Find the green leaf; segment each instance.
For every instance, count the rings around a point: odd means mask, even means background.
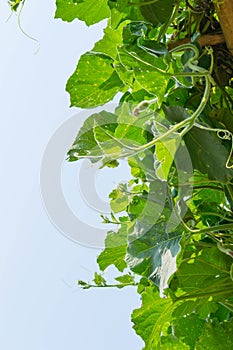
[[[131,174],[135,177],[141,179],[142,179],[142,181],[148,180],[146,181],[152,182],[157,180],[155,173],[154,164],[154,156],[152,153],[146,152],[148,153],[144,156],[146,157],[141,157],[138,155],[131,157],[128,158],[128,163],[131,168]],[[162,196],[162,197],[164,201],[164,196]],[[160,193],[159,190],[158,193]],[[154,185],[149,185],[152,186]]]
[[[146,233],[148,229],[152,228],[152,226],[156,223],[158,219],[163,219],[162,213],[163,211],[166,199],[166,184],[157,179],[150,182],[148,190],[143,192],[142,194],[134,195],[128,209],[128,212],[133,215],[135,219],[137,218],[136,224],[134,228],[134,233],[137,234],[137,230],[140,228],[141,235],[142,234]],[[139,235],[137,238],[141,237]]]
[[[228,350],[233,348],[233,320],[226,322],[222,323],[218,322],[215,318],[215,320],[207,322],[199,339],[199,340],[196,345],[196,350],[214,350],[219,349],[224,350]]]
[[[142,294],[145,291],[146,287],[150,286],[151,285],[151,281],[147,278],[145,277],[141,277],[139,283],[138,282],[138,286],[137,290],[138,294]]]
[[[106,281],[101,274],[99,274],[96,272],[95,271],[93,282],[98,286],[104,286],[106,285]]]
[[[134,276],[129,274],[125,274],[127,275],[120,276],[114,279],[117,281],[121,283],[122,284],[130,284],[135,282],[134,280]]]
[[[126,209],[130,202],[130,198],[128,194],[127,193],[127,186],[124,184],[120,184],[117,188],[110,193],[109,198],[111,198],[110,204],[111,208],[114,213],[122,212],[122,211],[126,210]]]
[[[208,296],[206,297],[189,299],[185,300],[174,310],[173,315],[174,318],[178,318],[182,316],[186,316],[191,314],[194,312],[198,314],[200,318],[204,320],[208,317],[209,317],[211,313],[215,313],[217,311],[218,307],[217,303],[213,302]]]
[[[81,288],[86,289],[90,289],[91,287],[92,286],[84,281],[80,280],[78,280],[77,283],[80,287],[81,285]]]
[[[106,18],[110,16],[110,11],[107,5],[107,0],[97,0],[99,1],[91,0],[85,0],[81,1],[77,0],[73,1],[74,0],[56,0],[56,11],[55,18],[60,18],[64,21],[70,22],[77,18],[83,21],[89,26],[93,24],[97,23]]]
[[[141,160],[137,157],[132,157],[128,158],[128,163],[131,168],[131,173],[133,177],[142,179],[143,180],[147,179],[146,178],[145,172],[141,164]]]
[[[137,39],[138,39],[141,37],[145,37],[145,36],[152,28],[152,26],[145,22],[137,21],[132,21],[124,27],[123,34],[123,43],[126,44],[133,44],[137,43]]]
[[[171,335],[167,336],[162,336],[160,341],[161,343],[158,347],[157,349],[160,350],[190,350],[190,347],[182,342],[180,339],[178,339]]]
[[[118,121],[118,116],[109,112],[102,111],[88,117],[83,126],[80,130],[68,154],[71,162],[83,157],[88,158],[93,162],[102,161],[102,166],[106,165],[112,167],[118,166],[117,159],[120,157],[125,157],[135,153],[137,147],[145,143],[146,139],[144,137],[144,129],[135,125],[119,124]]]
[[[182,251],[181,244],[182,234],[179,232],[166,232],[167,222],[161,220],[154,225],[143,222],[143,217],[138,217],[141,219],[136,221],[133,231],[129,236],[129,240],[126,259],[128,265],[132,271],[138,274],[149,278],[159,286],[160,293],[161,297],[164,296],[164,289],[168,288],[168,284],[171,277],[177,271],[177,264],[179,264],[179,257]]]
[[[146,40],[142,38],[139,38],[137,42],[138,46],[146,51],[155,55],[156,56],[165,56],[169,53],[168,52],[166,45],[162,43],[158,42],[157,42],[154,40]]]
[[[229,320],[230,314],[230,310],[229,310],[227,305],[228,301],[225,301],[220,303],[219,302],[218,307],[216,311],[213,315],[213,319],[214,318],[218,319],[218,321],[223,322],[227,320]]]
[[[227,182],[233,178],[233,170],[226,167],[226,164],[229,156],[229,152],[225,146],[222,142],[222,140],[217,137],[216,134],[211,131],[204,130],[194,126],[184,137],[185,144],[189,152],[194,168],[204,174],[208,174],[209,179],[214,180],[218,180],[223,182]],[[167,119],[173,122],[177,122],[183,120],[189,116],[186,110],[180,106],[168,107],[164,105],[163,108]],[[215,170],[217,166],[218,171]]]
[[[170,170],[171,166],[174,161],[176,153],[181,141],[181,136],[177,133],[173,133],[172,136],[166,138],[156,144],[156,155],[157,159],[160,163],[156,170],[156,175],[162,180],[167,180]]]
[[[97,42],[92,50],[93,52],[105,54],[109,56],[113,59],[115,59],[117,55],[117,46],[122,44],[122,33],[124,25],[125,24],[120,25],[117,29],[114,30],[110,25],[110,22],[107,27],[107,28],[104,29],[104,36],[101,40]]]
[[[105,154],[103,150],[100,146],[96,139],[95,130],[96,124],[102,127],[108,134],[113,136],[116,128],[118,124],[117,123],[117,116],[109,112],[102,111],[92,115],[87,118],[84,123],[82,127],[79,131],[77,136],[69,152],[68,151],[69,160],[72,161],[78,160],[78,159],[83,157],[90,158],[91,162],[96,162],[104,158]]]
[[[120,23],[126,20],[134,20],[139,21],[144,19],[140,12],[140,10],[139,6],[129,6],[129,1],[127,0],[116,0],[118,1],[112,0],[108,0],[108,4],[111,10],[111,24],[113,28],[117,28]],[[138,0],[135,0],[134,3],[137,3]]]
[[[173,327],[174,335],[184,343],[188,345],[189,345],[191,350],[194,350],[195,346],[195,344],[201,334],[205,321],[199,318],[197,314],[192,314],[185,317],[182,317],[174,321]]]
[[[101,254],[98,257],[97,261],[101,270],[103,271],[108,267],[111,265],[115,265],[115,266],[118,270],[122,272],[127,266],[126,261],[125,263],[125,258],[127,246],[127,225],[123,224],[122,223],[121,227],[117,233],[113,232],[109,232],[105,240],[105,248]]]
[[[24,0],[8,0],[8,4],[10,5],[12,11],[18,12],[17,11],[18,9],[20,4],[22,4],[23,6]]]
[[[154,55],[150,54],[136,46],[130,46],[130,52],[126,46],[122,46],[122,47],[118,49],[120,63],[124,66],[126,70],[133,73],[135,78],[141,89],[145,90],[149,93],[157,96],[160,102],[164,99],[164,95],[167,88],[167,85],[170,78],[170,73],[168,73],[169,65],[165,61],[163,57],[157,57]],[[139,90],[138,86],[136,90]]]
[[[72,76],[68,80],[66,88],[70,95],[71,101],[71,106],[74,106],[82,108],[93,108],[97,106],[102,105],[113,99],[116,93],[124,89],[124,85],[113,67],[113,59],[106,55],[94,53],[95,52],[89,52],[81,56],[76,69]]]
[[[171,321],[172,317],[172,313],[174,305],[170,299],[164,299],[159,297],[159,294],[153,286],[148,286],[142,294],[142,304],[141,308],[134,310],[132,314],[132,321],[134,324],[134,328],[137,334],[144,340],[145,344],[144,350],[158,349],[157,348],[158,343],[159,345],[161,333],[164,326]]]
[[[217,135],[208,131],[193,127],[190,131],[184,138],[186,146],[188,149],[194,168],[205,174],[208,174],[210,180],[217,180],[227,182],[233,178],[233,170],[226,167],[228,156],[229,158],[229,153],[225,146],[222,143],[220,139],[215,136]],[[215,170],[217,165],[218,171]]]
[[[176,88],[169,93],[166,103],[168,103],[168,105],[172,107],[173,106],[177,105],[178,106],[185,106],[186,103],[189,97],[189,93],[188,89],[183,88],[179,87],[177,88]]]
[[[140,0],[140,5],[141,3],[140,9],[143,16],[147,21],[151,22],[154,26],[158,26],[166,22],[171,16],[173,8],[175,1],[173,0],[160,0],[154,1],[154,2],[147,5],[143,5],[148,1],[142,0]]]
[[[176,278],[178,279],[178,285],[185,293],[186,297],[214,297],[213,301],[223,300],[233,293],[233,283],[230,277],[229,272],[232,262],[232,258],[219,251],[217,247],[213,245],[212,247],[207,247],[200,250],[197,250],[195,254],[193,253],[191,258],[186,260],[185,262],[180,265],[176,274]]]

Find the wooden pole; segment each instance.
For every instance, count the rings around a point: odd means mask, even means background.
[[[217,12],[220,23],[225,39],[226,44],[228,49],[232,56],[233,56],[233,0],[216,0],[214,1],[215,5],[215,8]]]
[[[223,34],[219,33],[220,34],[207,34],[200,36],[197,41],[202,46],[211,46],[220,44],[225,42],[225,39]],[[175,41],[175,40],[170,42],[168,45],[168,50],[170,50],[183,44],[190,43],[192,39],[188,38],[184,38],[186,39],[182,39]]]

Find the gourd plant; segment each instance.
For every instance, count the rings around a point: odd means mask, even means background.
[[[56,17],[68,22],[78,19],[90,26],[104,19],[108,19],[103,38],[95,44],[92,50],[82,55],[75,71],[68,81],[66,88],[70,95],[72,106],[88,109],[103,105],[115,98],[119,103],[114,112],[103,111],[90,115],[85,121],[68,153],[69,162],[87,158],[93,163],[99,162],[100,167],[117,167],[120,159],[127,159],[132,176],[128,183],[120,183],[109,195],[111,215],[102,217],[104,223],[115,225],[116,229],[107,233],[104,249],[97,258],[100,272],[96,272],[92,283],[81,281],[77,282],[85,289],[96,287],[117,287],[134,286],[142,300],[142,306],[131,314],[136,333],[145,341],[145,349],[233,349],[233,161],[232,157],[233,133],[233,62],[226,33],[221,30],[221,15],[230,5],[228,0],[220,2],[208,0],[69,0],[56,0]],[[120,273],[114,284],[108,284],[102,273],[113,264]],[[228,19],[232,19],[233,11],[228,11]]]

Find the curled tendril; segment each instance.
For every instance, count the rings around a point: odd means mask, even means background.
[[[227,169],[233,169],[233,163],[231,166],[230,164],[231,158],[233,154],[233,135],[229,130],[216,128],[210,128],[197,123],[195,123],[195,126],[199,128],[207,131],[211,131],[216,132],[217,136],[221,139],[223,140],[227,140],[231,141],[231,150],[230,150],[228,158],[225,165]]]
[[[232,133],[228,130],[217,130],[217,135],[220,139],[227,140],[231,140],[232,138]]]

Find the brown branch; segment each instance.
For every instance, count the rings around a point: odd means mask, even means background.
[[[201,47],[202,46],[212,46],[224,43],[225,41],[224,35],[220,33],[221,34],[207,34],[203,35],[197,40]],[[192,39],[188,38],[184,38],[186,39],[183,39],[175,41],[171,41],[168,45],[168,50],[170,50],[184,44],[190,43]]]
[[[219,3],[215,2],[215,8],[217,12],[220,23],[225,39],[227,47],[232,56],[233,56],[233,1],[231,0],[219,0]]]

